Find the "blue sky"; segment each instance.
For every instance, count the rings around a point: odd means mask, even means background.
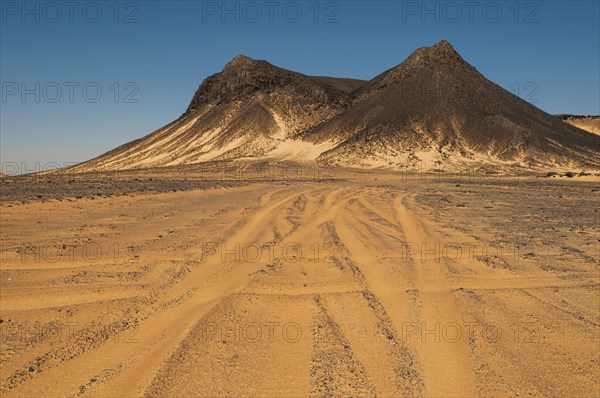
[[[476,1],[472,2],[350,1],[136,1],[54,2],[1,0],[0,5],[0,156],[3,170],[25,172],[87,160],[119,145],[154,131],[183,113],[195,91],[204,78],[219,71],[234,55],[243,54],[310,75],[323,75],[368,79],[400,63],[418,47],[431,45],[442,39],[448,39],[463,57],[491,80],[527,99],[548,113],[600,114],[600,10],[598,1]]]

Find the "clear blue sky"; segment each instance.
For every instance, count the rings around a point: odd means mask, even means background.
[[[243,54],[310,75],[324,75],[368,79],[400,63],[418,47],[431,45],[442,39],[448,39],[464,58],[491,80],[536,102],[536,106],[551,113],[600,114],[600,10],[598,1],[478,1],[471,7],[465,1],[449,2],[395,1],[286,1],[226,2],[195,1],[77,2],[71,7],[59,2],[28,1],[24,10],[22,1],[2,1],[0,11],[0,78],[2,85],[0,155],[4,168],[8,162],[24,163],[29,170],[53,162],[61,165],[88,159],[161,127],[183,113],[197,87],[205,77],[219,71],[234,55]],[[31,91],[22,97],[23,89]],[[103,95],[97,98],[98,87]]]

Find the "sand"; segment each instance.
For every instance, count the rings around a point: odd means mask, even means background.
[[[563,120],[570,124],[579,128],[590,132],[596,134],[600,135],[600,117],[595,117],[567,118]]]
[[[127,396],[378,396],[479,397],[517,396],[591,397],[599,394],[599,270],[598,181],[528,177],[477,178],[455,176],[450,179],[390,173],[335,173],[336,180],[304,179],[177,186],[181,189],[130,190],[125,194],[87,195],[85,178],[69,184],[81,184],[77,196],[45,191],[41,198],[29,194],[24,204],[14,198],[30,181],[1,185],[5,199],[0,205],[2,260],[0,269],[1,391],[3,397],[32,396],[122,397]]]

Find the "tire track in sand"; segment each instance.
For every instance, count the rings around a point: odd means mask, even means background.
[[[456,341],[447,338],[438,330],[448,324],[455,323],[462,325],[462,317],[453,297],[453,290],[446,275],[444,259],[427,256],[424,259],[420,252],[418,255],[411,255],[412,261],[415,265],[416,275],[415,285],[420,298],[421,335],[416,347],[422,370],[424,374],[426,389],[426,395],[432,397],[463,397],[475,395],[475,376],[469,354],[469,348],[466,340],[463,336]],[[425,225],[425,221],[420,219],[405,206],[406,198],[398,196],[394,202],[407,242],[430,248],[441,240],[436,238]],[[425,334],[433,329],[437,331],[431,334]],[[455,268],[461,264],[454,264]]]

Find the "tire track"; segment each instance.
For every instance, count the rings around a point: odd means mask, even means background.
[[[339,326],[333,321],[319,295],[315,299],[315,304],[320,313],[315,318],[312,329],[313,333],[313,349],[310,372],[311,380],[309,397],[351,396],[375,396],[375,388],[367,377],[364,365],[357,360],[347,339],[340,333]]]
[[[427,396],[436,397],[449,397],[472,396],[476,394],[474,372],[469,353],[469,348],[463,338],[455,341],[440,337],[439,329],[450,323],[457,323],[462,322],[462,316],[454,300],[453,291],[444,269],[443,259],[437,258],[433,260],[425,258],[420,261],[413,254],[412,261],[416,264],[415,285],[419,295],[421,304],[420,313],[421,323],[420,328],[421,340],[416,346],[420,364],[423,370]],[[414,242],[424,244],[430,244],[441,241],[431,235],[423,226],[423,222],[407,209],[403,202],[402,197],[398,196],[394,203],[396,209],[408,242]],[[427,333],[434,330],[434,338]]]

